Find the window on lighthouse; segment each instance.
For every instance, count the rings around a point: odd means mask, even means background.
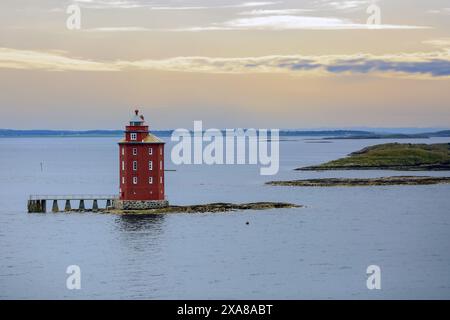
[[[160,162],[160,170],[162,170],[163,164],[162,163],[162,159]]]
[[[133,148],[133,155],[137,155],[137,148]]]
[[[153,169],[153,161],[149,161],[149,170],[152,171]]]
[[[137,161],[133,161],[133,171],[137,171]]]
[[[122,161],[122,171],[125,171],[125,163],[126,162]]]
[[[131,133],[130,137],[132,141],[133,139],[133,141],[137,140],[137,133]]]
[[[149,177],[149,184],[153,184],[153,177]]]
[[[138,178],[137,177],[133,177],[133,184],[137,184],[138,182]]]
[[[149,148],[149,155],[152,155],[153,153],[153,148]]]

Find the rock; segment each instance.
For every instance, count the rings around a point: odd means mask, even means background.
[[[230,212],[244,210],[264,210],[288,208],[300,208],[303,206],[287,203],[258,202],[256,203],[239,204],[225,203],[215,203],[198,205],[176,206],[170,206],[163,208],[144,210],[107,210],[105,213],[124,215],[140,215],[159,214],[182,213],[217,213]]]
[[[415,185],[426,185],[450,183],[450,177],[440,177],[418,176],[392,176],[394,177],[371,178],[336,178],[314,179],[287,181],[274,181],[268,182],[265,184],[276,186],[286,186],[309,187],[337,187],[348,186],[348,187],[355,186],[370,186]]]

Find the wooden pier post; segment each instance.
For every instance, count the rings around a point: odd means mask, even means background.
[[[52,211],[54,213],[55,213],[59,212],[58,203],[58,201],[57,200],[53,200]]]
[[[28,206],[27,204],[28,209],[28,213],[32,213],[36,212],[36,205],[34,200],[28,200]]]
[[[92,210],[93,212],[97,212],[99,208],[98,206],[98,202],[97,200],[93,200],[93,205]]]
[[[71,204],[70,200],[66,200],[65,205],[65,212],[68,212],[72,210],[71,205]]]
[[[28,213],[46,213],[46,200],[33,200],[29,199],[27,202],[27,205]]]

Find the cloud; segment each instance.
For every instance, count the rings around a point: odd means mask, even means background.
[[[312,2],[314,9],[287,8],[265,9],[256,9],[244,11],[236,14],[244,17],[236,18],[222,22],[214,22],[207,25],[203,25],[163,29],[153,29],[135,26],[125,27],[119,27],[111,26],[92,28],[86,31],[95,32],[111,32],[115,31],[122,32],[126,31],[130,32],[139,31],[167,31],[184,32],[250,30],[340,30],[373,29],[424,29],[429,27],[424,26],[385,24],[374,25],[363,22],[357,22],[347,19],[337,17],[317,16],[307,16],[302,14],[326,7],[334,9],[351,9],[372,3],[377,0],[360,0],[338,1],[321,0]],[[255,8],[275,5],[283,2],[279,1],[250,1],[228,4],[214,5],[209,2],[208,5],[192,6],[178,6],[174,5],[164,6],[158,6],[153,2],[141,0],[74,0],[78,3],[89,8],[139,8],[144,7],[154,10],[189,10],[235,8]]]
[[[322,0],[317,3],[317,7],[325,8],[329,8],[335,10],[353,10],[362,8],[366,8],[371,4],[378,1],[376,0],[348,0],[340,1],[326,0]]]
[[[47,70],[50,71],[120,71],[114,64],[110,64],[83,59],[67,57],[60,51],[40,51],[20,50],[8,48],[0,48],[0,68],[7,69]]]
[[[73,1],[84,8],[99,9],[115,8],[124,9],[139,8],[144,7],[149,5],[140,1],[122,0],[75,0]]]
[[[271,1],[262,1],[258,2],[246,2],[239,4],[235,5],[223,6],[226,7],[245,8],[251,7],[255,7],[272,5],[280,3],[279,1],[275,2]]]
[[[127,27],[103,27],[87,29],[83,29],[83,31],[92,32],[136,32],[153,31],[153,29],[135,26],[131,26]]]
[[[278,55],[255,57],[222,58],[202,57],[178,57],[163,59],[147,59],[131,61],[122,60],[110,61],[95,61],[69,57],[63,52],[46,52],[19,50],[6,48],[0,48],[0,68],[57,71],[107,71],[111,72],[126,71],[161,71],[218,74],[259,74],[282,73],[294,75],[322,76],[337,75],[365,74],[398,77],[412,77],[442,79],[450,79],[450,51],[446,50],[426,53],[407,53],[388,55],[373,55],[367,54],[307,56],[299,55]]]
[[[333,73],[356,73],[365,74],[373,72],[383,73],[387,73],[391,72],[412,75],[429,75],[433,77],[450,77],[450,61],[441,59],[432,59],[428,61],[414,61],[410,62],[406,61],[393,61],[378,59],[360,59],[336,62],[334,65],[326,66],[326,71]]]
[[[201,6],[178,6],[156,5],[152,2],[145,1],[139,0],[74,0],[76,3],[85,8],[96,9],[123,9],[146,8],[153,10],[159,10],[163,11],[168,10],[199,10],[212,9],[235,8],[242,8],[259,7],[273,5],[281,2],[275,1],[261,1],[245,2],[234,4],[213,6],[209,5]]]
[[[332,17],[299,16],[289,15],[270,15],[268,16],[261,16],[246,18],[235,19],[222,23],[215,23],[211,25],[202,27],[194,27],[175,29],[172,31],[195,31],[234,30],[344,30],[367,29],[425,29],[430,27],[422,26],[400,25],[383,24],[377,25],[362,23],[357,23],[350,20]]]
[[[428,10],[428,13],[433,14],[442,14],[446,15],[450,14],[450,8],[442,8],[440,9],[434,9]]]
[[[442,38],[438,39],[433,39],[421,42],[424,44],[430,45],[432,46],[446,48],[450,48],[450,38]]]
[[[240,12],[239,15],[253,16],[272,15],[290,15],[297,14],[314,11],[313,9],[274,9],[270,10],[264,9],[256,9],[256,10]]]

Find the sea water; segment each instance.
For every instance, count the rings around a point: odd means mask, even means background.
[[[206,165],[176,166],[170,162],[171,142],[166,147],[166,169],[177,170],[166,172],[166,193],[171,203],[180,205],[219,202],[239,203],[261,201],[288,202],[306,206],[302,208],[206,214],[176,214],[141,217],[130,217],[89,213],[28,214],[25,210],[29,194],[117,194],[119,186],[118,138],[0,138],[0,298],[47,299],[351,299],[369,299],[450,298],[450,185],[313,188],[278,187],[265,185],[266,181],[337,177],[374,177],[411,174],[449,176],[450,172],[341,171],[313,172],[293,171],[297,167],[317,164],[338,158],[367,146],[396,140],[333,140],[326,143],[304,137],[289,137],[280,141],[280,170],[277,176],[260,176],[258,166],[244,165]],[[368,290],[366,269],[372,264],[381,268],[381,290]],[[68,290],[66,268],[75,264],[81,269],[81,290]],[[430,143],[450,142],[450,138],[434,138],[425,140],[400,140],[396,142]]]

